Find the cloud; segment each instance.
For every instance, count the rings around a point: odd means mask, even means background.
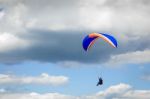
[[[6,92],[6,90],[1,88],[0,91],[0,93],[2,93]]]
[[[0,74],[0,85],[8,85],[6,84],[10,85],[14,85],[12,84],[19,85],[27,85],[32,84],[43,85],[47,85],[56,86],[63,85],[67,83],[68,83],[69,79],[68,77],[62,76],[51,76],[45,73],[43,73],[39,76],[33,77],[34,76],[29,76],[21,77],[13,75],[10,75]]]
[[[150,81],[150,74],[148,75],[144,75],[140,78],[146,81]]]
[[[1,57],[0,56],[0,61],[1,63],[12,64],[25,61],[33,61],[48,62],[59,63],[68,61],[67,62],[85,63],[104,63],[108,61],[111,57],[112,56],[120,54],[125,54],[123,53],[138,51],[143,50],[147,48],[148,49],[149,48],[149,44],[147,44],[147,41],[142,41],[137,44],[137,42],[139,39],[135,41],[130,41],[133,43],[127,44],[119,44],[119,48],[115,49],[110,46],[105,42],[101,40],[98,40],[94,45],[90,51],[86,52],[83,50],[82,45],[82,39],[83,39],[85,35],[75,32],[74,32],[71,34],[67,33],[70,31],[65,32],[65,31],[58,32],[54,31],[32,30],[29,31],[30,34],[24,34],[24,35],[18,37],[21,38],[23,37],[23,41],[27,42],[29,45],[22,49],[21,49],[18,48],[22,46],[24,45],[20,45],[16,50],[10,51],[6,53],[0,53]],[[67,35],[67,40],[66,38]],[[142,47],[140,46],[143,45]]]
[[[1,34],[0,35],[0,42],[1,48],[0,49],[0,53],[3,53],[4,51],[4,53],[18,49],[23,49],[29,46],[29,42],[18,37],[14,35],[12,35],[9,33],[3,33]]]
[[[127,84],[121,83],[120,84],[111,86],[104,91],[98,92],[98,93],[91,96],[87,96],[86,95],[87,99],[100,99],[98,98],[105,99],[123,99],[121,98],[125,99],[123,98],[128,99],[146,99],[150,97],[149,92],[150,94],[150,90],[138,90],[131,88],[133,87]]]
[[[102,1],[96,0],[83,0],[80,2],[82,6],[80,12],[81,10],[81,15],[83,20],[81,21],[83,26],[88,28],[92,28],[95,30],[100,30],[98,29],[106,30],[104,29],[108,30],[112,29],[119,33],[119,32],[124,35],[125,32],[131,32],[131,30],[133,35],[134,33],[140,35],[139,32],[140,31],[147,30],[145,29],[149,27],[143,27],[143,25],[149,24],[150,19],[149,21],[148,17],[149,15],[146,9],[149,9],[149,2],[147,2],[147,5],[144,1],[138,0],[123,0],[122,2],[118,0],[119,1],[111,0],[100,0]],[[137,24],[141,22],[143,24]],[[86,25],[87,24],[89,25]],[[124,33],[121,33],[122,32]]]
[[[50,93],[40,94],[35,92],[29,93],[6,93],[0,94],[0,97],[3,99],[10,99],[11,96],[11,98],[24,99],[26,98],[31,99],[50,99],[48,98],[55,99],[146,99],[150,98],[150,90],[136,90],[132,88],[133,87],[127,84],[121,83],[120,84],[111,86],[105,90],[92,95],[88,95],[76,96],[68,95],[57,93]]]
[[[143,50],[145,51],[140,51],[130,52],[123,54],[116,55],[112,56],[108,62],[105,64],[115,64],[113,65],[122,64],[139,64],[146,63],[150,63],[150,50]]]
[[[5,13],[1,7],[0,10],[0,19],[4,17],[3,16],[5,15]]]
[[[11,0],[0,0],[1,4],[4,6],[5,14],[2,18],[3,18],[0,23],[1,30],[0,31],[0,41],[3,41],[3,39],[7,38],[10,40],[4,40],[4,42],[0,42],[2,46],[1,45],[0,52],[0,63],[10,64],[23,62],[26,61],[32,61],[49,62],[58,63],[65,62],[88,63],[104,63],[111,59],[112,56],[117,57],[124,54],[132,52],[141,51],[150,49],[150,46],[148,42],[150,42],[149,35],[150,30],[148,26],[150,25],[150,16],[149,11],[150,5],[149,1],[142,0],[124,0],[120,2],[119,0],[116,1],[112,0],[61,0],[61,2],[57,0],[56,1],[52,0],[37,1],[33,0],[28,1],[24,0],[19,1],[17,0],[9,1]],[[88,53],[84,53],[82,46],[82,40],[89,32],[107,32],[115,37],[118,41],[118,49],[113,49],[103,41],[97,41],[97,42]]]
[[[41,94],[36,93],[32,92],[34,93],[24,94],[0,94],[1,99],[8,99],[12,98],[23,99],[27,99],[25,98],[32,99],[36,99],[34,98],[39,99],[78,99],[71,96],[63,95],[64,94],[55,93]]]

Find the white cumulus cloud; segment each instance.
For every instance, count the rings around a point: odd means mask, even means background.
[[[31,84],[44,85],[48,85],[57,86],[65,84],[69,82],[69,78],[64,76],[53,76],[46,74],[48,73],[43,73],[39,76],[26,76],[22,77],[13,75],[0,74],[0,85],[7,84],[11,85],[12,84],[21,84],[19,85],[26,84]]]
[[[150,90],[138,90],[131,88],[133,87],[127,84],[121,83],[120,84],[111,86],[105,90],[91,95],[87,95],[77,96],[69,95],[58,93],[46,93],[42,94],[34,92],[28,93],[4,93],[0,94],[0,98],[3,99],[149,99],[150,97]]]
[[[105,64],[111,64],[112,66],[112,64],[116,65],[117,64],[139,64],[146,63],[150,63],[150,50],[143,50],[145,51],[140,51],[130,52],[123,54],[116,55],[112,56],[108,62]]]
[[[0,52],[5,52],[17,49],[22,49],[27,47],[31,44],[29,42],[14,35],[6,32],[2,33],[0,33],[0,43],[1,47],[0,48]]]

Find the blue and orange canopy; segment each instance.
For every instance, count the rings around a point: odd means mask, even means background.
[[[112,47],[117,48],[117,43],[116,39],[112,36],[107,34],[101,33],[91,33],[85,37],[82,44],[85,51],[87,51],[94,43],[98,38],[101,38],[112,46]]]

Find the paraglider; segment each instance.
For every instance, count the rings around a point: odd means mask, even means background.
[[[112,47],[117,48],[117,43],[116,39],[112,36],[107,34],[101,33],[92,33],[88,35],[84,38],[84,39],[82,44],[85,51],[87,51],[95,42],[98,38],[101,38],[102,39],[111,45]]]
[[[88,51],[88,50],[95,42],[98,38],[101,38],[102,39],[113,47],[116,48],[117,48],[117,41],[113,36],[103,33],[90,33],[90,34],[86,36],[83,40],[82,45],[84,50],[87,51]],[[99,78],[99,80],[97,84],[97,86],[102,85],[103,85],[103,79],[101,78]]]

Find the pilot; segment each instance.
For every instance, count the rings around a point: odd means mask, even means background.
[[[102,78],[99,78],[99,80],[97,84],[97,86],[98,86],[103,84],[103,82]]]

